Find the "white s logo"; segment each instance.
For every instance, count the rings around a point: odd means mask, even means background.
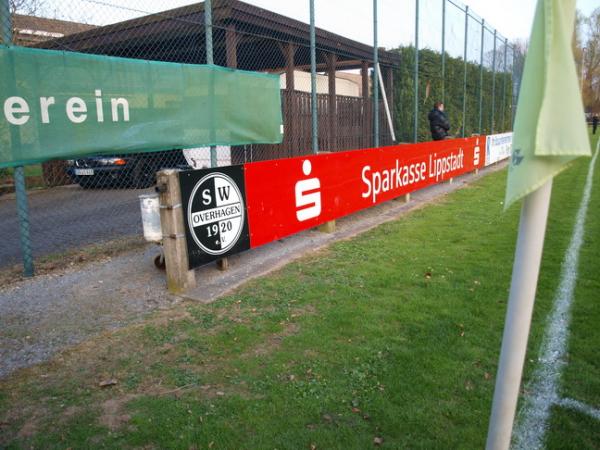
[[[321,207],[320,180],[317,178],[309,178],[311,179],[302,180],[296,183],[295,187],[296,211],[297,220],[302,222],[319,216],[321,212]],[[312,170],[312,166],[310,160],[305,160],[303,163],[303,171],[304,175],[309,176]]]
[[[480,161],[480,150],[479,143],[477,140],[477,144],[474,149],[474,165],[477,166],[479,165]]]

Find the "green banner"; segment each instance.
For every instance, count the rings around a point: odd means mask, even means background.
[[[217,66],[179,64],[26,48],[0,46],[0,168],[41,162],[52,159],[71,159],[86,155],[143,152],[213,145],[240,145],[254,143],[279,143],[282,139],[282,123],[279,76],[233,70]]]

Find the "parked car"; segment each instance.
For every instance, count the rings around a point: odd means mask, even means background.
[[[173,150],[149,153],[139,153],[123,155],[97,156],[67,161],[67,173],[72,180],[84,188],[148,188],[156,183],[156,173],[160,170],[167,168],[189,169],[190,168],[181,150]]]

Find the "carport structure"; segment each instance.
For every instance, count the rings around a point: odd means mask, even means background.
[[[213,43],[215,64],[238,69],[285,74],[285,86],[282,92],[284,123],[284,140],[282,144],[245,146],[232,149],[233,162],[271,159],[296,156],[311,153],[311,96],[307,89],[298,89],[295,75],[300,71],[310,71],[310,28],[307,24],[237,0],[213,0]],[[316,39],[317,71],[327,75],[327,88],[317,95],[319,150],[334,151],[373,146],[373,103],[370,86],[373,63],[373,47],[346,38],[317,27]],[[90,53],[151,60],[199,64],[206,64],[206,48],[204,22],[204,2],[93,29],[44,43],[42,47]],[[394,105],[393,96],[393,71],[401,62],[398,54],[380,49],[378,55],[390,106]],[[341,95],[336,91],[336,72],[353,70],[359,85],[359,96]],[[380,141],[382,145],[391,144],[390,134],[380,100]]]

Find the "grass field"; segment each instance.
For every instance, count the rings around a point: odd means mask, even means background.
[[[600,345],[600,275],[600,175],[596,166],[593,194],[587,219],[585,240],[580,254],[579,273],[570,332],[568,363],[562,377],[562,396],[575,399],[600,410],[600,358],[598,349]],[[562,407],[554,406],[552,412],[548,441],[548,448],[571,448],[575,449],[590,448],[600,448],[600,422],[584,414]],[[600,134],[598,132],[592,139],[592,149],[596,148]]]
[[[20,372],[0,383],[0,445],[9,448],[193,448],[362,449],[380,445],[385,448],[483,448],[485,441],[511,273],[519,208],[502,213],[506,173],[494,173],[434,204],[353,239],[340,242],[247,285],[210,305],[185,304],[152,316],[145,324],[106,334],[60,356],[52,362]],[[563,378],[566,395],[600,407],[600,362],[598,358],[600,307],[598,302],[600,259],[600,171],[596,171],[576,294],[569,364]],[[581,197],[589,160],[580,160],[555,181],[525,376],[531,374]],[[548,442],[550,448],[600,448],[600,426],[591,418],[555,407]],[[108,387],[99,387],[101,381],[112,381]]]

